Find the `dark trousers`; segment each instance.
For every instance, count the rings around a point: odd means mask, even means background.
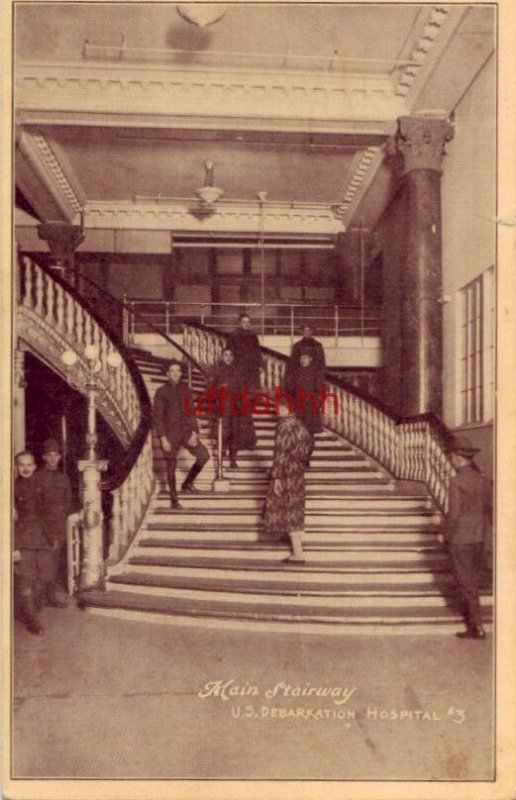
[[[50,550],[35,550],[21,549],[21,560],[16,568],[19,583],[20,595],[25,595],[36,594],[40,591],[48,584],[55,581],[56,571],[56,551]]]
[[[470,627],[482,625],[482,619],[479,595],[479,589],[483,558],[483,542],[476,543],[450,544],[449,549],[453,571],[461,598],[464,604],[465,623]]]
[[[177,463],[177,458],[180,448],[183,447],[195,457],[195,461],[185,479],[183,485],[188,485],[192,483],[195,478],[200,472],[210,457],[207,449],[199,439],[197,444],[194,448],[188,444],[188,438],[185,441],[171,442],[171,452],[165,454],[167,466],[167,473],[170,491],[172,499],[176,496],[176,483],[175,474]]]

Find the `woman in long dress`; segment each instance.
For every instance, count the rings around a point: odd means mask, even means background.
[[[269,486],[265,501],[263,517],[265,530],[270,538],[279,540],[285,533],[289,534],[292,552],[286,561],[304,563],[302,540],[304,529],[305,491],[304,474],[313,444],[312,436],[307,430],[298,417],[291,413],[287,401],[279,403],[277,411],[279,418],[276,431],[274,454]]]

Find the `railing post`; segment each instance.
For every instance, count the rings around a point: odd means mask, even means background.
[[[66,528],[67,536],[67,588],[70,595],[75,593],[78,587],[78,580],[80,573],[80,552],[81,546],[80,537],[77,530],[82,521],[82,510],[69,515],[67,518]]]
[[[223,420],[221,415],[217,421],[217,452],[216,477],[213,483],[213,490],[216,492],[228,492],[230,489],[230,481],[224,478],[223,463]]]
[[[339,310],[338,305],[334,305],[334,327],[335,343],[335,347],[338,347],[339,327]]]
[[[205,305],[203,302],[201,305],[201,324],[204,325],[205,323]]]
[[[167,301],[165,305],[165,331],[168,336],[170,332],[170,315],[169,302]]]
[[[121,504],[120,489],[115,489],[112,493],[111,529],[111,539],[109,551],[109,560],[115,562],[120,557],[121,549],[122,512]]]
[[[217,480],[223,480],[223,421],[222,416],[219,416],[217,423]]]
[[[187,378],[188,388],[191,389],[192,387],[192,363],[189,359],[187,365]]]
[[[295,306],[294,304],[291,304],[290,309],[290,327],[291,345],[293,345],[294,338],[295,332],[295,318],[294,314]]]

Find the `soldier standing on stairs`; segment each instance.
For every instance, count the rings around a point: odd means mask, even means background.
[[[445,522],[443,537],[448,546],[454,575],[462,602],[467,631],[456,633],[457,637],[465,639],[484,639],[486,634],[483,627],[479,595],[479,588],[484,560],[484,541],[492,506],[491,485],[473,462],[474,455],[479,451],[466,436],[457,436],[448,450],[456,474],[450,479],[449,490],[449,507]]]
[[[181,363],[175,359],[170,362],[167,372],[167,383],[158,389],[155,396],[153,410],[155,432],[159,440],[167,462],[167,473],[170,491],[171,509],[181,509],[177,494],[175,474],[179,449],[184,446],[196,459],[189,471],[182,485],[182,490],[186,492],[197,493],[194,481],[209,459],[209,452],[200,440],[198,424],[194,414],[194,403],[189,389],[182,381],[182,370]]]
[[[53,439],[47,439],[44,444],[43,451],[44,466],[37,471],[35,476],[41,491],[41,517],[44,535],[52,547],[53,563],[53,573],[46,582],[44,589],[44,596],[45,604],[57,608],[65,608],[67,604],[56,597],[56,586],[61,554],[65,545],[67,518],[72,511],[72,493],[69,477],[59,470],[59,464],[61,460],[61,450],[57,441]]]

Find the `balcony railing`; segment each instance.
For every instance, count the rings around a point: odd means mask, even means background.
[[[181,333],[183,324],[193,322],[227,333],[234,329],[236,320],[241,312],[248,313],[256,330],[263,335],[277,335],[288,336],[292,339],[297,336],[303,324],[310,323],[319,336],[333,337],[336,341],[341,337],[376,337],[380,335],[380,316],[377,310],[350,306],[297,303],[268,303],[263,305],[259,303],[225,302],[178,302],[125,298],[126,314],[125,331],[129,339],[137,334],[150,332],[151,327],[147,322],[166,335]]]

